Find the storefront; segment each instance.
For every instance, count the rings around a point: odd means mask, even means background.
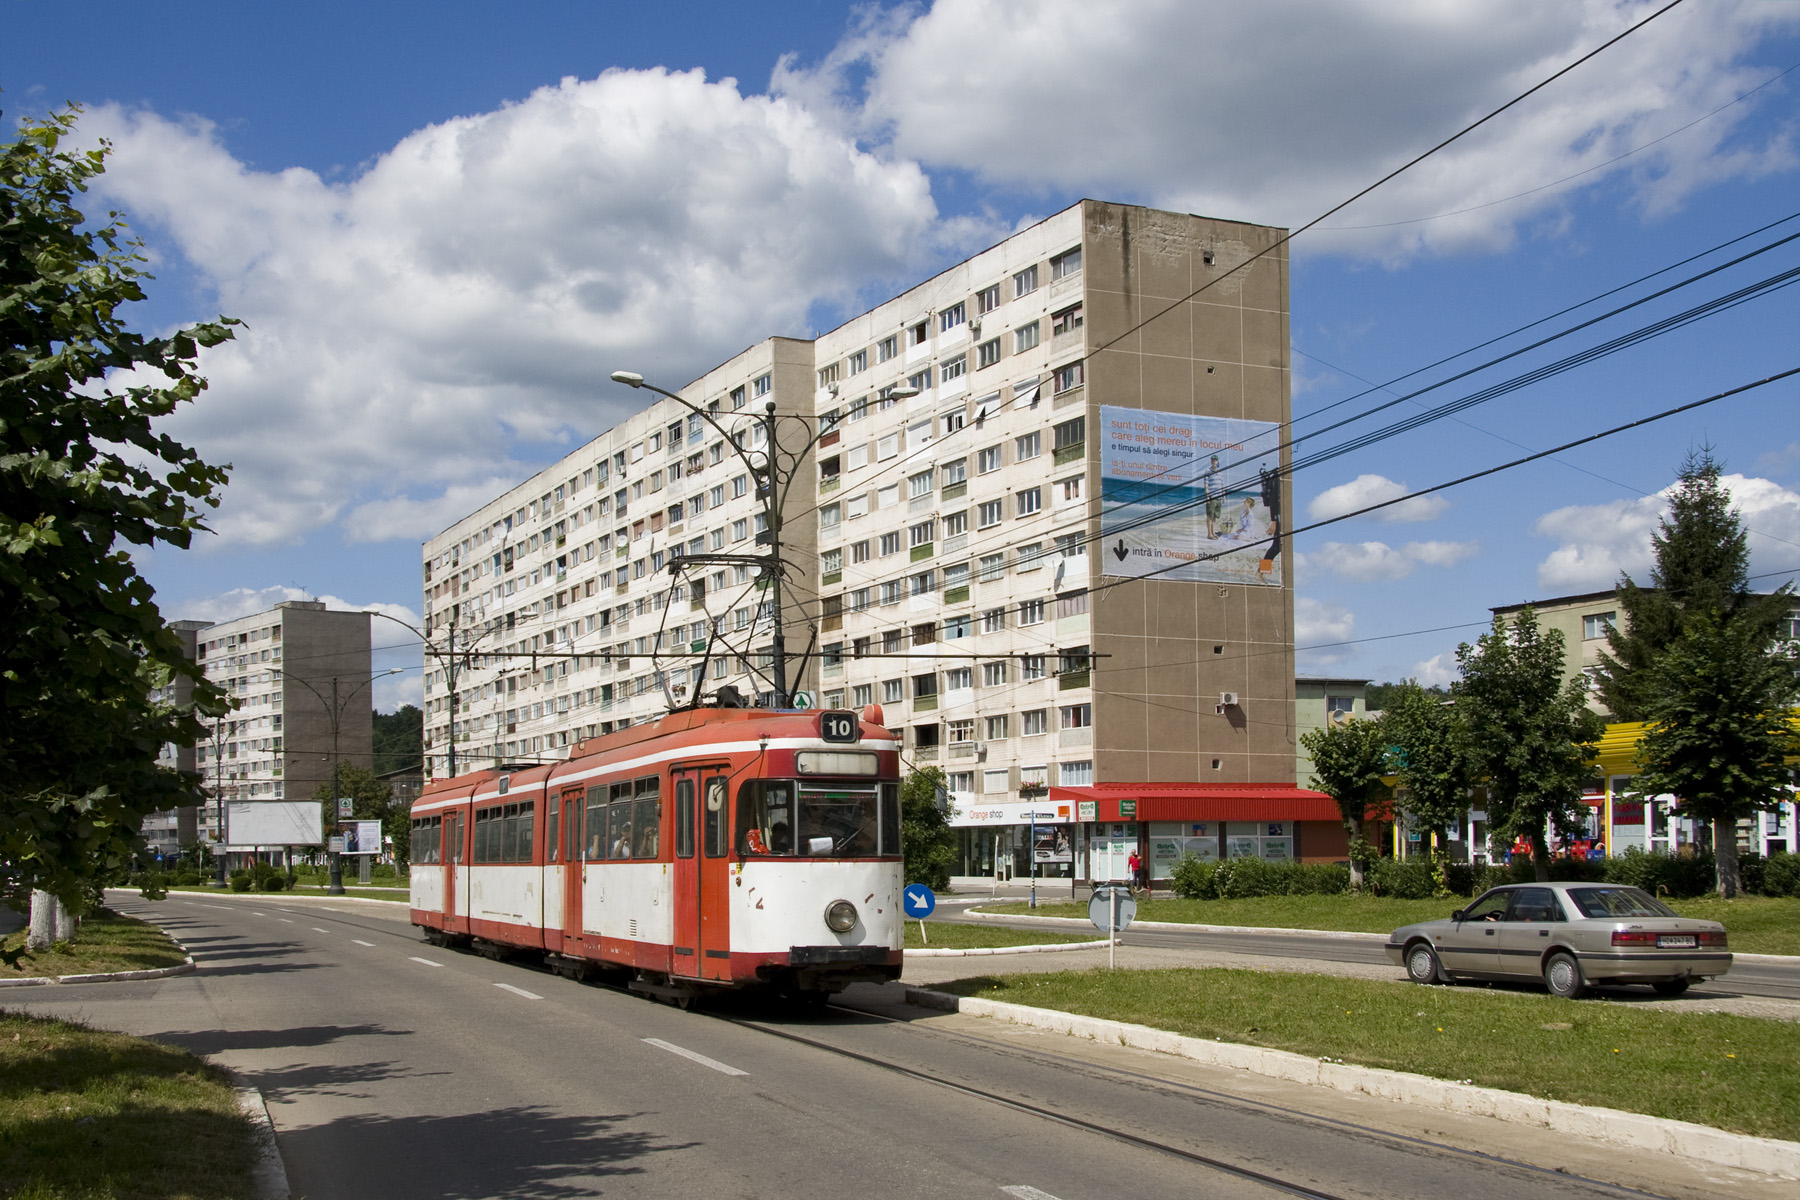
[[[960,864],[956,874],[1002,879],[1027,878],[1033,874],[1040,879],[1072,879],[1076,870],[1078,831],[1074,824],[1072,806],[1042,800],[958,805],[948,821],[958,831]]]

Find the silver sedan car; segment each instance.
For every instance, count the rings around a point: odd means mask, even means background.
[[[1649,984],[1662,996],[1680,995],[1693,982],[1724,974],[1732,964],[1724,928],[1717,922],[1682,917],[1643,890],[1622,885],[1562,882],[1495,887],[1446,919],[1417,923],[1396,930],[1385,945],[1390,959],[1419,984],[1441,983],[1464,979],[1501,980],[1540,979],[1553,994],[1574,999],[1595,985]]]

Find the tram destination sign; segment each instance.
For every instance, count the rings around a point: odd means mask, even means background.
[[[858,715],[852,712],[832,710],[821,713],[820,720],[820,733],[824,741],[834,743],[853,743],[860,740],[860,723]]]

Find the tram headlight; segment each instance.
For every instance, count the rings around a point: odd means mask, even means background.
[[[831,930],[837,933],[848,933],[855,928],[858,921],[858,912],[854,904],[848,900],[840,899],[830,903],[824,911],[825,922]]]

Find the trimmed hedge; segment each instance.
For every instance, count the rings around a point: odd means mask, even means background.
[[[1178,896],[1196,899],[1230,899],[1276,895],[1339,894],[1349,890],[1349,868],[1342,864],[1313,864],[1293,862],[1271,862],[1256,858],[1242,858],[1217,861],[1202,861],[1190,855],[1183,858],[1171,874],[1170,885]]]

